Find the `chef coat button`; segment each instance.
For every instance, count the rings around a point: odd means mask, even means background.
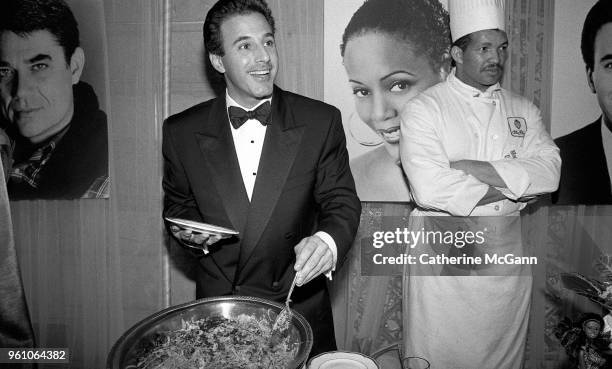
[[[494,208],[497,212],[498,211],[500,210],[500,206],[499,205],[495,205]]]
[[[234,287],[234,293],[239,293],[240,291],[240,287],[241,286],[237,285],[235,286]]]
[[[494,105],[496,105],[496,102],[494,101],[491,103]]]
[[[497,140],[499,136],[497,134],[493,134],[495,135],[492,135],[492,138],[495,140]]]

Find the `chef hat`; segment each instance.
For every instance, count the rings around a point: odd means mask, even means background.
[[[451,29],[452,43],[460,38],[471,33],[483,30],[492,29],[496,29],[505,30],[504,0],[449,0],[450,27]]]

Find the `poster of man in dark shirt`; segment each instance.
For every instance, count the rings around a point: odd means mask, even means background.
[[[0,18],[0,123],[11,138],[11,154],[8,189],[11,200],[36,199],[109,198],[108,159],[108,140],[106,115],[100,108],[96,94],[90,85],[80,80],[85,63],[85,51],[80,47],[78,25],[72,12],[64,0],[5,0]]]
[[[555,140],[561,151],[562,164],[559,188],[552,196],[553,203],[560,205],[585,205],[612,204],[612,80],[610,70],[612,54],[612,5],[610,1],[600,0],[595,3],[586,16],[582,29],[580,49],[583,57],[588,85],[592,93],[596,95],[598,103],[601,109],[601,115],[594,121]]]

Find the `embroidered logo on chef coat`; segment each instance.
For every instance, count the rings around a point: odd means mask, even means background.
[[[504,158],[509,159],[515,159],[519,156],[518,155],[516,150],[511,150],[510,153],[505,155]]]
[[[524,137],[527,131],[527,125],[525,119],[520,117],[509,117],[507,118],[509,130],[512,136],[517,137]]]

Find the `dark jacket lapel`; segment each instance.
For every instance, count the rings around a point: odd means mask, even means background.
[[[226,111],[225,98],[218,98],[212,106],[206,126],[196,136],[206,164],[209,168],[217,191],[223,203],[229,219],[233,227],[243,235],[249,206],[249,202],[244,185],[230,129]]]
[[[588,193],[592,195],[594,199],[606,198],[610,200],[611,186],[609,174],[607,168],[607,164],[601,131],[601,127],[602,117],[601,117],[587,127],[588,132],[586,136],[588,137],[587,144],[591,153],[589,160],[584,160],[582,164],[586,170],[585,176],[592,177],[592,183],[588,183],[588,188],[584,188],[584,193]]]
[[[304,127],[298,124],[295,120],[290,106],[285,99],[283,91],[275,87],[272,103],[272,116],[271,123],[267,129],[256,181],[252,197],[251,205],[242,244],[238,273],[243,268],[253,252],[272,215],[284,186],[300,145]]]

